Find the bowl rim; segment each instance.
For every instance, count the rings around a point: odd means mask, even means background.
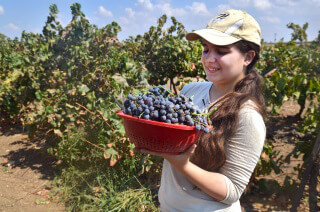
[[[155,121],[149,120],[144,119],[131,116],[124,113],[120,110],[117,110],[116,113],[119,117],[125,119],[135,121],[141,123],[149,124],[152,125],[164,127],[177,129],[184,130],[191,130],[189,131],[195,130],[195,126],[189,126],[177,124],[173,124],[162,122]]]

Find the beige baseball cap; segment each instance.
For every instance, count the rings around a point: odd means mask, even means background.
[[[210,20],[206,28],[194,31],[186,35],[187,40],[192,41],[202,38],[213,44],[218,45],[228,45],[236,42],[240,40],[244,40],[249,41],[261,46],[261,30],[259,25],[255,19],[250,15],[244,11],[240,10],[227,10],[214,18]]]

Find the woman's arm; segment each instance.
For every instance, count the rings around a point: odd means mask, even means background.
[[[170,158],[169,160],[167,159],[171,164],[174,168],[187,178],[190,182],[209,195],[218,201],[220,201],[224,200],[227,194],[227,188],[225,180],[223,175],[219,173],[215,172],[210,172],[205,170],[194,164],[188,160],[187,160],[185,164],[180,164],[173,162],[175,161],[170,162]],[[193,151],[195,147],[194,145],[192,148],[191,146],[191,151]]]
[[[179,155],[175,155],[163,153],[153,152],[143,149],[135,149],[138,151],[162,157],[168,161],[177,171],[187,178],[190,182],[215,199],[226,204],[231,204],[239,199],[243,191],[248,183],[252,173],[259,159],[262,150],[265,137],[265,127],[262,117],[253,109],[245,109],[240,116],[240,120],[239,127],[235,135],[226,145],[225,154],[226,152],[226,162],[219,171],[219,173],[207,171],[190,162],[190,158],[196,147],[196,145],[191,146],[187,151]],[[210,158],[208,158],[208,163],[210,163]]]
[[[154,152],[144,149],[139,149],[135,148],[135,151],[162,157],[168,161],[172,166],[184,176],[192,183],[206,193],[218,201],[222,200],[226,197],[227,191],[225,180],[223,175],[215,172],[210,172],[205,170],[190,162],[190,158],[196,147],[195,143],[185,152],[181,154],[177,155],[168,154],[164,153]]]
[[[228,188],[228,193],[226,197],[222,202],[226,204],[230,204],[236,201],[240,198],[242,194],[249,182],[251,176],[257,164],[261,154],[263,147],[265,139],[266,134],[266,130],[264,122],[262,117],[256,110],[249,106],[245,106],[247,107],[242,108],[239,115],[239,125],[237,130],[235,134],[228,142],[225,147],[226,161],[224,165],[220,168],[219,172],[225,176],[225,180]]]

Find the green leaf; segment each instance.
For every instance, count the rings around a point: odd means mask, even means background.
[[[79,88],[78,86],[78,91],[81,92],[82,95],[85,95],[90,89],[86,86],[88,85],[82,84]]]
[[[54,133],[60,137],[63,137],[63,133],[58,129],[54,129]]]
[[[39,90],[38,89],[35,93],[35,94],[37,100],[41,100],[42,98],[42,92]]]
[[[106,150],[105,149],[105,154],[108,158],[112,156],[113,155],[118,155],[118,153],[115,149],[111,148],[110,148]]]
[[[301,93],[301,91],[296,91],[292,93],[294,94],[293,95],[297,98],[299,98]]]

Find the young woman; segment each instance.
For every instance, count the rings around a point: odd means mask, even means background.
[[[241,211],[239,199],[248,184],[260,156],[264,143],[266,131],[263,119],[264,103],[261,78],[253,68],[259,57],[261,37],[260,27],[253,17],[243,11],[235,10],[228,10],[211,20],[206,28],[189,33],[186,38],[191,41],[200,39],[203,45],[202,61],[208,82],[191,83],[183,88],[181,93],[189,97],[193,96],[194,103],[201,109],[217,109],[210,118],[214,128],[211,133],[205,135],[185,152],[178,155],[152,152],[144,149],[136,149],[136,151],[159,156],[165,158],[163,168],[159,193],[159,199],[161,211]]]

